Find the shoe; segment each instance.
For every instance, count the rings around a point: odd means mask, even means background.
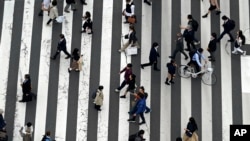
[[[115,92],[119,92],[119,90],[117,89],[115,89]]]
[[[174,59],[172,56],[169,56],[169,58]]]
[[[185,57],[185,60],[189,59],[187,58],[189,57]]]
[[[145,66],[141,65],[141,68],[144,69],[144,67]]]
[[[170,83],[174,84],[174,81],[170,81]]]
[[[201,17],[204,18],[205,18],[209,15],[207,14],[206,14]]]
[[[57,59],[54,57],[53,57],[49,57],[53,60]]]
[[[199,45],[200,43],[200,41],[196,42],[195,41],[194,45]]]
[[[97,111],[101,111],[101,109],[96,109]]]
[[[18,101],[21,102],[25,102],[27,101],[21,100]]]
[[[69,74],[71,71],[69,67],[68,70]]]
[[[184,70],[187,70],[189,68],[186,66],[185,65]]]
[[[147,113],[151,112],[151,110],[147,110],[147,111],[144,112]]]
[[[208,58],[211,58],[213,56],[208,56]]]
[[[156,68],[157,69],[153,69],[156,71],[160,71],[160,69]]]
[[[43,16],[43,14],[38,14],[38,16]]]
[[[85,2],[81,4],[86,5],[88,4]]]
[[[166,81],[165,83],[166,85],[170,85],[170,83]]]
[[[69,13],[71,12],[67,10],[63,10],[65,11],[64,12]]]
[[[136,121],[133,119],[129,119],[126,121],[135,123]]]
[[[67,59],[68,59],[72,56],[68,56],[66,57],[64,58]]]
[[[218,15],[222,12],[220,11],[218,11],[217,10],[216,15]]]
[[[77,11],[77,9],[72,9],[72,11]]]
[[[148,1],[144,0],[144,3],[149,4],[147,5],[151,6],[151,3]]]
[[[230,40],[232,39],[228,40],[228,42],[234,42],[234,40]]]
[[[242,55],[246,56],[244,55],[246,55],[246,50],[245,52],[244,50]]]
[[[119,97],[121,98],[126,98],[126,96],[124,95],[122,96]]]
[[[143,121],[145,122],[140,122],[139,125],[145,124],[147,122]]]
[[[126,21],[125,20],[124,24],[128,24],[130,22]]]
[[[214,59],[209,59],[209,61],[214,62],[216,60]]]

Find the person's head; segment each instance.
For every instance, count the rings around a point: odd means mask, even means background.
[[[173,59],[171,59],[170,63],[174,64],[175,62],[175,60]]]
[[[190,20],[194,19],[193,18],[191,14],[189,14],[188,16],[187,14],[187,19]]]
[[[216,33],[212,33],[211,36],[213,39],[217,39],[217,34]]]
[[[130,25],[129,28],[130,30],[135,31],[135,29],[133,25]]]
[[[176,140],[177,141],[182,141],[182,138],[181,137],[177,137]]]
[[[64,38],[64,34],[61,34],[59,35],[62,40]]]
[[[143,136],[145,132],[144,130],[140,130],[138,133],[139,136],[143,137]]]
[[[144,86],[140,86],[139,91],[139,92],[144,93],[145,89],[144,90]]]
[[[32,125],[31,121],[30,123],[29,121],[26,125],[28,126],[26,127],[31,127]]]
[[[130,63],[128,64],[127,65],[126,67],[129,69],[132,68],[132,64]]]
[[[130,0],[126,0],[126,3],[130,3],[132,1]]]
[[[55,0],[52,1],[52,6],[56,6],[57,5],[57,1]]]
[[[51,132],[50,131],[46,131],[46,134],[44,135],[49,136],[51,135]]]
[[[178,38],[183,36],[182,35],[181,33],[177,33],[177,36]]]
[[[159,46],[160,45],[156,42],[155,41],[152,45],[153,48],[158,48]]]
[[[85,16],[89,18],[90,16],[91,18],[91,15],[89,11],[86,11],[85,14]]]
[[[104,87],[101,85],[97,88],[102,91]]]
[[[242,30],[238,30],[237,33],[238,36],[242,36],[243,34]]]
[[[79,49],[78,48],[74,48],[73,53],[74,54],[78,53],[79,51]]]
[[[29,74],[25,74],[24,78],[25,76],[25,79],[30,79],[30,75]]]
[[[199,48],[198,51],[199,53],[203,53],[203,48]]]
[[[194,123],[196,123],[194,118],[192,117],[190,117],[189,120],[189,122]]]
[[[229,19],[227,16],[223,15],[222,17],[222,21],[223,19],[224,21]]]

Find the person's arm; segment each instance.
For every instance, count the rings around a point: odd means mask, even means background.
[[[127,68],[126,67],[118,73],[120,73],[120,74],[124,72]]]
[[[216,9],[219,10],[220,9],[218,3],[218,2],[219,1],[215,0]]]

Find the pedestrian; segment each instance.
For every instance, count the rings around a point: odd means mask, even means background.
[[[187,15],[187,17],[188,21],[187,26],[181,26],[180,24],[180,28],[183,29],[188,30],[192,30],[193,32],[193,36],[192,34],[193,38],[192,36],[194,43],[194,45],[196,45],[200,44],[200,40],[199,42],[198,39],[195,38],[195,33],[198,29],[199,25],[197,21],[195,20],[191,14]]]
[[[72,70],[76,70],[74,71],[79,72],[79,65],[78,60],[79,62],[80,56],[79,49],[77,48],[75,48],[72,53],[71,58],[72,56],[72,60],[71,67],[68,68],[68,70],[69,74]]]
[[[192,53],[191,51],[190,54],[190,62],[186,65],[190,66],[192,63],[195,67],[195,71],[196,73],[201,71],[202,65],[201,60],[202,58],[205,62],[206,64],[206,60],[203,54],[203,48],[199,48],[199,49]],[[187,67],[183,68],[186,69],[187,69]]]
[[[82,29],[81,33],[86,33],[86,30],[90,31],[88,33],[88,34],[92,34],[93,32],[92,26],[93,24],[91,19],[91,15],[89,11],[86,11],[84,16],[82,17],[85,21],[83,25],[83,31]]]
[[[216,33],[212,33],[211,36],[210,42],[209,42],[207,50],[210,54],[211,55],[207,57],[210,58],[209,61],[215,61],[215,55],[214,54],[216,50],[217,46],[216,45],[217,37]]]
[[[24,79],[24,80],[21,85],[23,94],[22,96],[22,100],[18,101],[21,102],[28,102],[32,100],[31,89],[31,79],[29,74],[25,74]]]
[[[180,52],[185,56],[185,60],[189,59],[188,58],[188,55],[184,52],[184,48],[182,34],[181,33],[177,33],[176,46],[175,50],[174,51],[170,57],[169,55],[169,58],[174,59],[175,59],[176,54],[179,52]]]
[[[125,23],[129,23],[128,18],[131,17],[135,16],[134,10],[135,12],[135,6],[133,2],[133,0],[126,0],[126,7],[123,11],[123,15],[125,16],[125,22],[123,23],[127,24]]]
[[[99,86],[96,92],[96,96],[94,101],[95,105],[95,109],[98,111],[101,111],[100,107],[103,105],[104,96],[102,90],[103,90],[103,86]]]
[[[42,141],[52,141],[51,136],[50,138],[51,132],[50,131],[46,131],[45,135],[43,135]]]
[[[3,117],[3,109],[0,109],[0,130],[3,130],[1,131],[5,130],[6,124],[6,122]]]
[[[49,25],[51,21],[56,19],[58,16],[57,2],[56,0],[52,1],[52,2],[50,6],[50,10],[49,15],[50,19],[48,20],[47,25]]]
[[[147,140],[143,138],[143,136],[145,132],[144,130],[139,130],[137,133],[130,135],[128,141],[144,141]]]
[[[144,0],[144,3],[149,4],[147,5],[151,6],[151,2],[148,0]]]
[[[159,54],[158,51],[159,44],[156,42],[155,41],[152,45],[150,52],[149,59],[149,63],[141,64],[141,68],[144,69],[144,67],[153,65],[154,63],[154,69],[155,71],[159,71],[161,70],[157,68],[157,58],[161,56]]]
[[[127,66],[118,73],[120,74],[124,72],[125,72],[124,75],[124,79],[120,86],[115,89],[115,92],[119,92],[127,83],[128,85],[129,77],[129,76],[133,74],[132,71],[132,64],[131,63],[127,64]]]
[[[168,63],[166,64],[168,65],[166,65],[168,69],[168,74],[166,79],[165,84],[169,85],[171,84],[169,83],[174,84],[173,78],[174,79],[175,78],[175,74],[177,65],[175,61],[176,60],[172,60]]]
[[[140,48],[140,46],[137,39],[136,34],[136,33],[135,29],[133,25],[130,25],[129,28],[129,33],[123,37],[126,37],[124,38],[129,40],[122,46],[122,48],[118,51],[120,52],[125,51],[126,48],[130,45],[132,46],[130,47],[135,47]]]
[[[231,39],[227,41],[232,42],[234,41],[234,39],[231,33],[229,32],[235,28],[235,22],[227,17],[228,16],[223,15],[225,16],[222,16],[222,19],[224,22],[222,26],[223,26],[224,30],[220,35],[218,39],[217,38],[217,42],[221,42],[220,41],[226,33],[227,34],[228,34],[230,38]]]
[[[71,11],[68,10],[71,5],[71,10],[74,11],[76,11],[75,2],[76,4],[75,0],[66,0],[66,5],[64,9],[64,12],[68,13]]]
[[[189,121],[186,128],[185,129],[184,128],[185,132],[183,136],[183,141],[198,141],[198,136],[196,132],[198,129],[198,127],[194,118],[192,116],[191,118],[190,116]]]
[[[49,13],[50,9],[50,0],[42,0],[41,9],[38,15],[39,16],[43,16],[43,11],[48,11],[48,16],[50,12]]]
[[[82,4],[83,5],[87,5],[86,0],[80,0]]]
[[[219,7],[218,2],[217,0],[209,0],[210,4],[210,6],[207,13],[206,14],[202,16],[202,18],[206,18],[207,17],[210,12],[211,14],[211,11],[216,10],[216,15],[219,15],[221,12]]]
[[[136,87],[134,86],[136,85],[135,82],[136,75],[132,74],[129,76],[129,78],[128,83],[127,81],[128,86],[124,94],[125,95],[120,96],[120,98],[126,98],[126,94],[129,92],[130,93],[134,93]]]
[[[145,98],[146,101],[148,97],[148,93],[144,91],[146,90],[145,89],[144,86],[140,86],[139,91],[139,92],[143,94]],[[151,112],[151,110],[147,105],[146,103],[146,106],[145,113],[147,113]]]
[[[68,56],[64,58],[67,59],[68,59],[72,56],[68,53],[66,45],[66,40],[63,34],[60,34],[59,37],[60,37],[60,41],[58,43],[57,50],[53,57],[50,58],[53,60],[55,60],[58,54],[62,51]]]
[[[184,30],[183,35],[185,39],[187,48],[184,50],[189,51],[196,50],[195,44],[194,43],[195,41],[194,36],[194,32],[189,24],[187,27],[188,28]],[[192,50],[191,48],[192,45]]]
[[[246,55],[246,51],[244,51],[241,49],[242,45],[245,45],[245,36],[243,34],[242,30],[238,30],[240,31],[237,31],[237,34],[234,46],[234,51],[233,49],[232,54],[238,54],[239,51],[242,55]]]
[[[30,122],[28,122],[25,126],[24,130],[25,129],[23,132],[23,127],[21,127],[20,131],[19,129],[20,134],[23,139],[23,141],[31,141],[32,140],[33,128],[32,123]]]
[[[136,103],[135,108],[133,108],[133,109],[130,113],[132,116],[133,117],[127,120],[130,122],[136,122],[135,120],[137,115],[140,115],[142,122],[139,123],[139,125],[145,124],[146,122],[144,117],[144,113],[146,108],[146,103],[145,96],[143,94],[139,93],[138,94],[138,101]]]

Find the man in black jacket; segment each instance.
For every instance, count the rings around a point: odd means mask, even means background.
[[[232,42],[234,41],[234,39],[231,33],[229,32],[235,27],[232,27],[236,25],[232,25],[235,23],[232,23],[232,19],[231,21],[227,16],[223,15],[225,16],[222,16],[222,19],[224,22],[222,26],[223,26],[224,30],[220,35],[218,39],[217,38],[217,42],[221,42],[220,41],[226,33],[227,34],[228,34],[230,38],[231,39],[227,41]]]
[[[24,79],[25,77],[25,79],[21,85],[23,94],[22,98],[23,99],[18,102],[27,102],[31,100],[29,99],[31,95],[30,96],[31,92],[31,82],[30,75],[29,74],[25,74]]]
[[[211,39],[208,45],[208,48],[207,49],[210,54],[211,55],[207,57],[210,58],[209,61],[215,61],[214,52],[215,54],[216,49],[216,45],[217,37],[216,33],[212,33],[211,35]]]
[[[58,54],[62,51],[68,56],[64,58],[67,59],[71,57],[72,56],[68,53],[66,45],[66,39],[65,39],[63,34],[58,35],[60,36],[60,41],[58,43],[57,50],[54,56],[50,58],[54,60],[55,60]]]
[[[157,50],[159,46],[158,43],[154,42],[152,45],[152,46],[149,57],[149,63],[141,64],[141,68],[144,69],[144,67],[153,65],[154,63],[154,69],[155,71],[159,71],[161,70],[157,68],[157,57],[160,57],[159,52],[158,54]]]

